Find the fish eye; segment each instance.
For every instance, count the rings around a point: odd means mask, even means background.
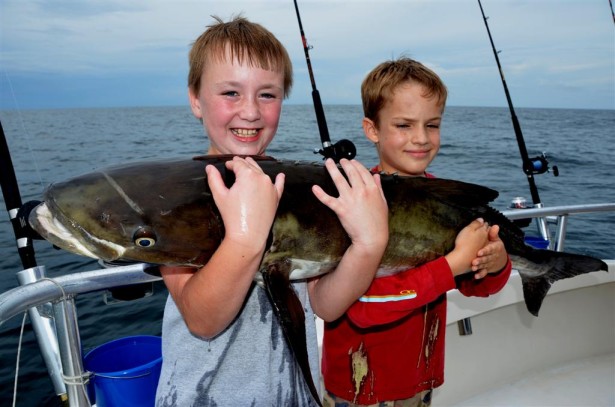
[[[155,245],[157,240],[155,233],[148,228],[144,227],[139,227],[133,236],[133,240],[136,245],[140,247],[146,248],[151,247]]]

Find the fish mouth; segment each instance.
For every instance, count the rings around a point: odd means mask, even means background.
[[[28,220],[32,228],[53,245],[70,252],[96,259],[102,259],[106,261],[112,261],[118,259],[126,251],[123,247],[97,238],[78,228],[78,226],[64,222],[58,217],[53,214],[46,203],[42,203],[31,212]]]
[[[242,141],[249,142],[257,140],[259,137],[260,129],[252,129],[238,128],[234,128],[230,130],[235,136],[236,137]]]

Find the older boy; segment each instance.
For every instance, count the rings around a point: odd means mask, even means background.
[[[273,184],[253,159],[236,157],[226,165],[237,177],[230,189],[226,187],[217,169],[211,165],[206,168],[208,182],[224,222],[225,234],[219,247],[206,265],[199,269],[183,267],[164,267],[161,272],[170,293],[163,318],[163,365],[157,393],[157,406],[285,406],[292,405],[307,406],[315,404],[289,349],[265,291],[252,281],[260,263],[283,188],[284,176],[280,173]],[[190,53],[189,94],[190,106],[195,117],[201,120],[210,142],[208,154],[262,155],[276,133],[283,99],[288,95],[292,84],[292,66],[285,48],[271,33],[261,26],[238,16],[227,24],[218,19],[194,43]],[[373,177],[359,162],[343,160],[342,165],[351,180],[346,182],[332,161],[327,166],[341,194],[335,199],[316,187],[314,192],[322,202],[337,213],[352,241],[338,268],[327,275],[308,283],[304,282],[292,284],[305,309],[308,350],[314,382],[318,383],[318,359],[313,308],[325,319],[336,319],[369,286],[388,240],[387,211],[378,176]],[[360,263],[364,272],[356,276]]]
[[[444,341],[446,325],[446,292],[457,287],[464,295],[487,296],[501,290],[509,277],[511,265],[495,226],[489,227],[480,219],[471,223],[458,234],[454,249],[444,256],[426,264],[389,277],[376,278],[362,298],[394,298],[388,302],[356,301],[342,318],[325,326],[322,368],[326,391],[325,406],[425,406],[430,404],[431,390],[443,383],[444,361]],[[381,163],[372,171],[411,176],[434,177],[425,171],[440,148],[440,127],[447,94],[446,88],[436,74],[418,62],[408,58],[381,63],[366,76],[361,88],[364,113],[363,128],[368,139],[375,143]],[[416,292],[416,296],[399,297],[400,289]]]

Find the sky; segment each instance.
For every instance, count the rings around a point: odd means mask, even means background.
[[[271,30],[288,49],[293,63],[295,84],[287,104],[311,104],[311,86],[294,6],[291,0],[247,1],[190,1],[150,0],[64,1],[0,0],[0,109],[37,109],[60,108],[187,105],[187,55],[191,44],[212,21],[214,14],[226,20],[239,13]],[[437,71],[449,88],[448,106],[508,106],[498,70],[477,0],[298,0],[305,37],[312,47],[309,51],[317,89],[324,104],[360,104],[360,84],[365,75],[380,62],[404,55],[418,60]],[[482,0],[514,107],[615,109],[615,24],[609,0]]]

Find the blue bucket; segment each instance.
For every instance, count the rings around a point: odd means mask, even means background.
[[[155,336],[132,336],[115,340],[99,346],[87,353],[84,358],[84,369],[92,373],[89,385],[89,391],[91,402],[95,402],[97,407],[117,407],[121,406],[150,407],[155,406],[155,397],[162,364],[161,337]]]
[[[530,245],[536,248],[541,249],[547,249],[549,245],[549,241],[544,239],[541,237],[529,236],[525,236],[525,242]]]

